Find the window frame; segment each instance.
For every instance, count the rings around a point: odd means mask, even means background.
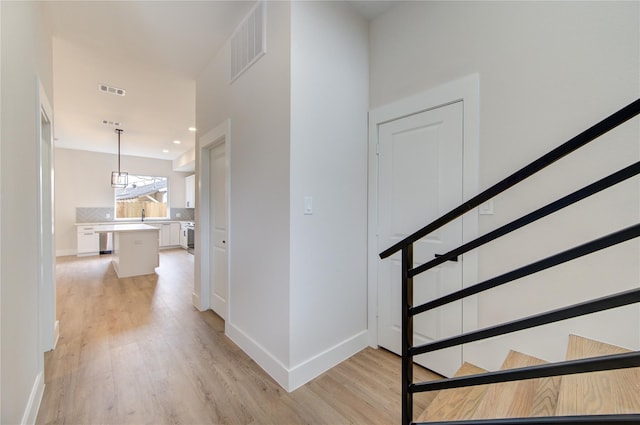
[[[142,173],[129,173],[129,181],[127,185],[127,188],[135,182],[131,182],[131,177],[136,178],[138,182],[140,177],[148,179],[163,179],[166,183],[166,188],[163,195],[166,199],[162,204],[166,204],[166,214],[163,216],[154,216],[150,217],[145,214],[144,221],[161,221],[170,219],[171,215],[170,208],[170,177],[165,175],[153,175]],[[125,217],[118,217],[118,203],[123,201],[118,201],[117,197],[118,195],[118,191],[124,189],[118,188],[114,188],[113,195],[113,213],[114,221],[124,221],[141,220],[141,215]],[[156,192],[163,192],[162,189]]]

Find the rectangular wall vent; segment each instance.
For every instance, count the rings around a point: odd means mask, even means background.
[[[121,122],[106,120],[103,119],[102,122],[103,125],[111,126],[116,127],[121,127],[122,123]]]
[[[252,10],[239,26],[233,34],[230,41],[231,58],[230,59],[230,83],[232,83],[266,53],[266,1],[260,1]]]
[[[121,96],[125,96],[126,92],[124,89],[119,88],[111,86],[104,84],[99,84],[99,91],[106,93],[114,94],[117,95]]]

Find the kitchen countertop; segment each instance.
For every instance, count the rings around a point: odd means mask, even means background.
[[[122,221],[100,222],[73,223],[76,226],[93,226],[116,225],[143,224],[148,225],[161,224],[176,223],[180,223],[193,222],[193,220],[186,220],[182,221],[176,220],[146,220],[142,222],[138,220],[136,221]]]
[[[100,225],[95,231],[96,233],[119,232],[147,231],[159,231],[159,228],[147,224],[137,223],[127,223],[129,224],[121,223],[123,224],[105,225]]]

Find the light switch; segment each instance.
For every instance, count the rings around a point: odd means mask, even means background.
[[[304,197],[304,214],[307,215],[312,215],[313,213],[312,197],[308,196],[306,197]]]
[[[106,217],[107,219],[111,218],[111,214],[110,213],[106,213]]]

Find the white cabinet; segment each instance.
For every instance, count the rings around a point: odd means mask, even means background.
[[[161,225],[160,236],[160,247],[165,247],[170,245],[170,224],[163,224]]]
[[[161,247],[180,246],[180,223],[174,222],[176,223],[164,223],[157,225],[160,228],[159,245]]]
[[[172,246],[176,246],[180,245],[180,223],[171,223],[170,226],[170,245]]]
[[[77,225],[77,256],[92,255],[98,255],[100,252],[100,236],[99,232],[105,233],[104,228],[112,226],[105,223],[95,223],[97,224]],[[181,226],[180,222],[148,222],[142,223],[120,222],[119,224],[127,225],[138,224],[147,224],[158,229],[158,234],[152,232],[158,239],[158,243],[159,247],[177,247],[181,245]]]
[[[185,201],[186,199],[185,206],[187,208],[195,208],[195,174],[189,176],[185,178]]]
[[[151,230],[143,229],[141,230],[134,230],[114,231],[114,251],[112,261],[115,270],[119,278],[141,275],[152,274],[155,272],[155,268],[159,266],[158,239],[157,230]]]
[[[79,226],[77,229],[77,256],[86,255],[95,255],[99,254],[99,234],[95,232],[95,226]]]

